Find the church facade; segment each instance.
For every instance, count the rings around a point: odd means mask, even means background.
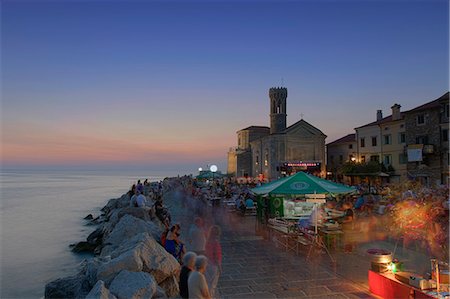
[[[238,142],[238,146],[229,150],[228,155],[228,173],[238,177],[243,176],[259,177],[261,179],[273,180],[300,171],[306,171],[321,176],[325,176],[325,141],[326,135],[317,128],[302,119],[287,128],[287,89],[283,87],[269,88],[270,108],[270,127],[258,126],[250,126],[237,132]]]

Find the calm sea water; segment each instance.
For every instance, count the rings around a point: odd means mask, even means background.
[[[146,173],[142,171],[138,173],[79,171],[2,171],[1,176],[1,198],[0,215],[1,219],[0,240],[0,249],[1,265],[0,280],[1,298],[42,298],[44,294],[44,288],[46,283],[58,278],[76,274],[79,263],[90,255],[73,254],[68,245],[85,239],[96,227],[87,225],[84,217],[91,213],[95,216],[99,215],[101,209],[109,199],[118,197],[127,191],[131,184],[137,180],[147,178],[153,181],[157,181],[167,176],[173,176],[177,173]]]

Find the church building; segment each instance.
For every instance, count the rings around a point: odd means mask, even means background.
[[[325,141],[326,135],[321,131],[309,123],[302,119],[287,128],[287,88],[281,87],[269,89],[270,107],[270,127],[260,126],[250,126],[237,132],[238,142],[238,146],[229,150],[228,155],[228,174],[232,174],[237,177],[245,176],[258,177],[261,179],[273,180],[300,171],[306,171],[316,175],[325,176]]]

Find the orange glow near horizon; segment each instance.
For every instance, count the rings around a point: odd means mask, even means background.
[[[134,136],[115,136],[115,138],[94,131],[86,132],[75,131],[59,128],[32,126],[24,126],[4,131],[2,150],[2,163],[37,164],[49,164],[54,165],[72,163],[102,163],[141,162],[150,163],[154,162],[179,161],[188,162],[192,161],[225,159],[230,140],[221,139],[212,141],[210,136],[201,137],[197,136],[188,136],[180,131],[180,138],[166,135],[146,136],[138,138]]]

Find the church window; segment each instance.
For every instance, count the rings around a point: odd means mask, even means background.
[[[269,156],[267,152],[265,154],[265,158],[264,165],[267,166],[268,166],[268,157],[269,159],[268,155]]]

